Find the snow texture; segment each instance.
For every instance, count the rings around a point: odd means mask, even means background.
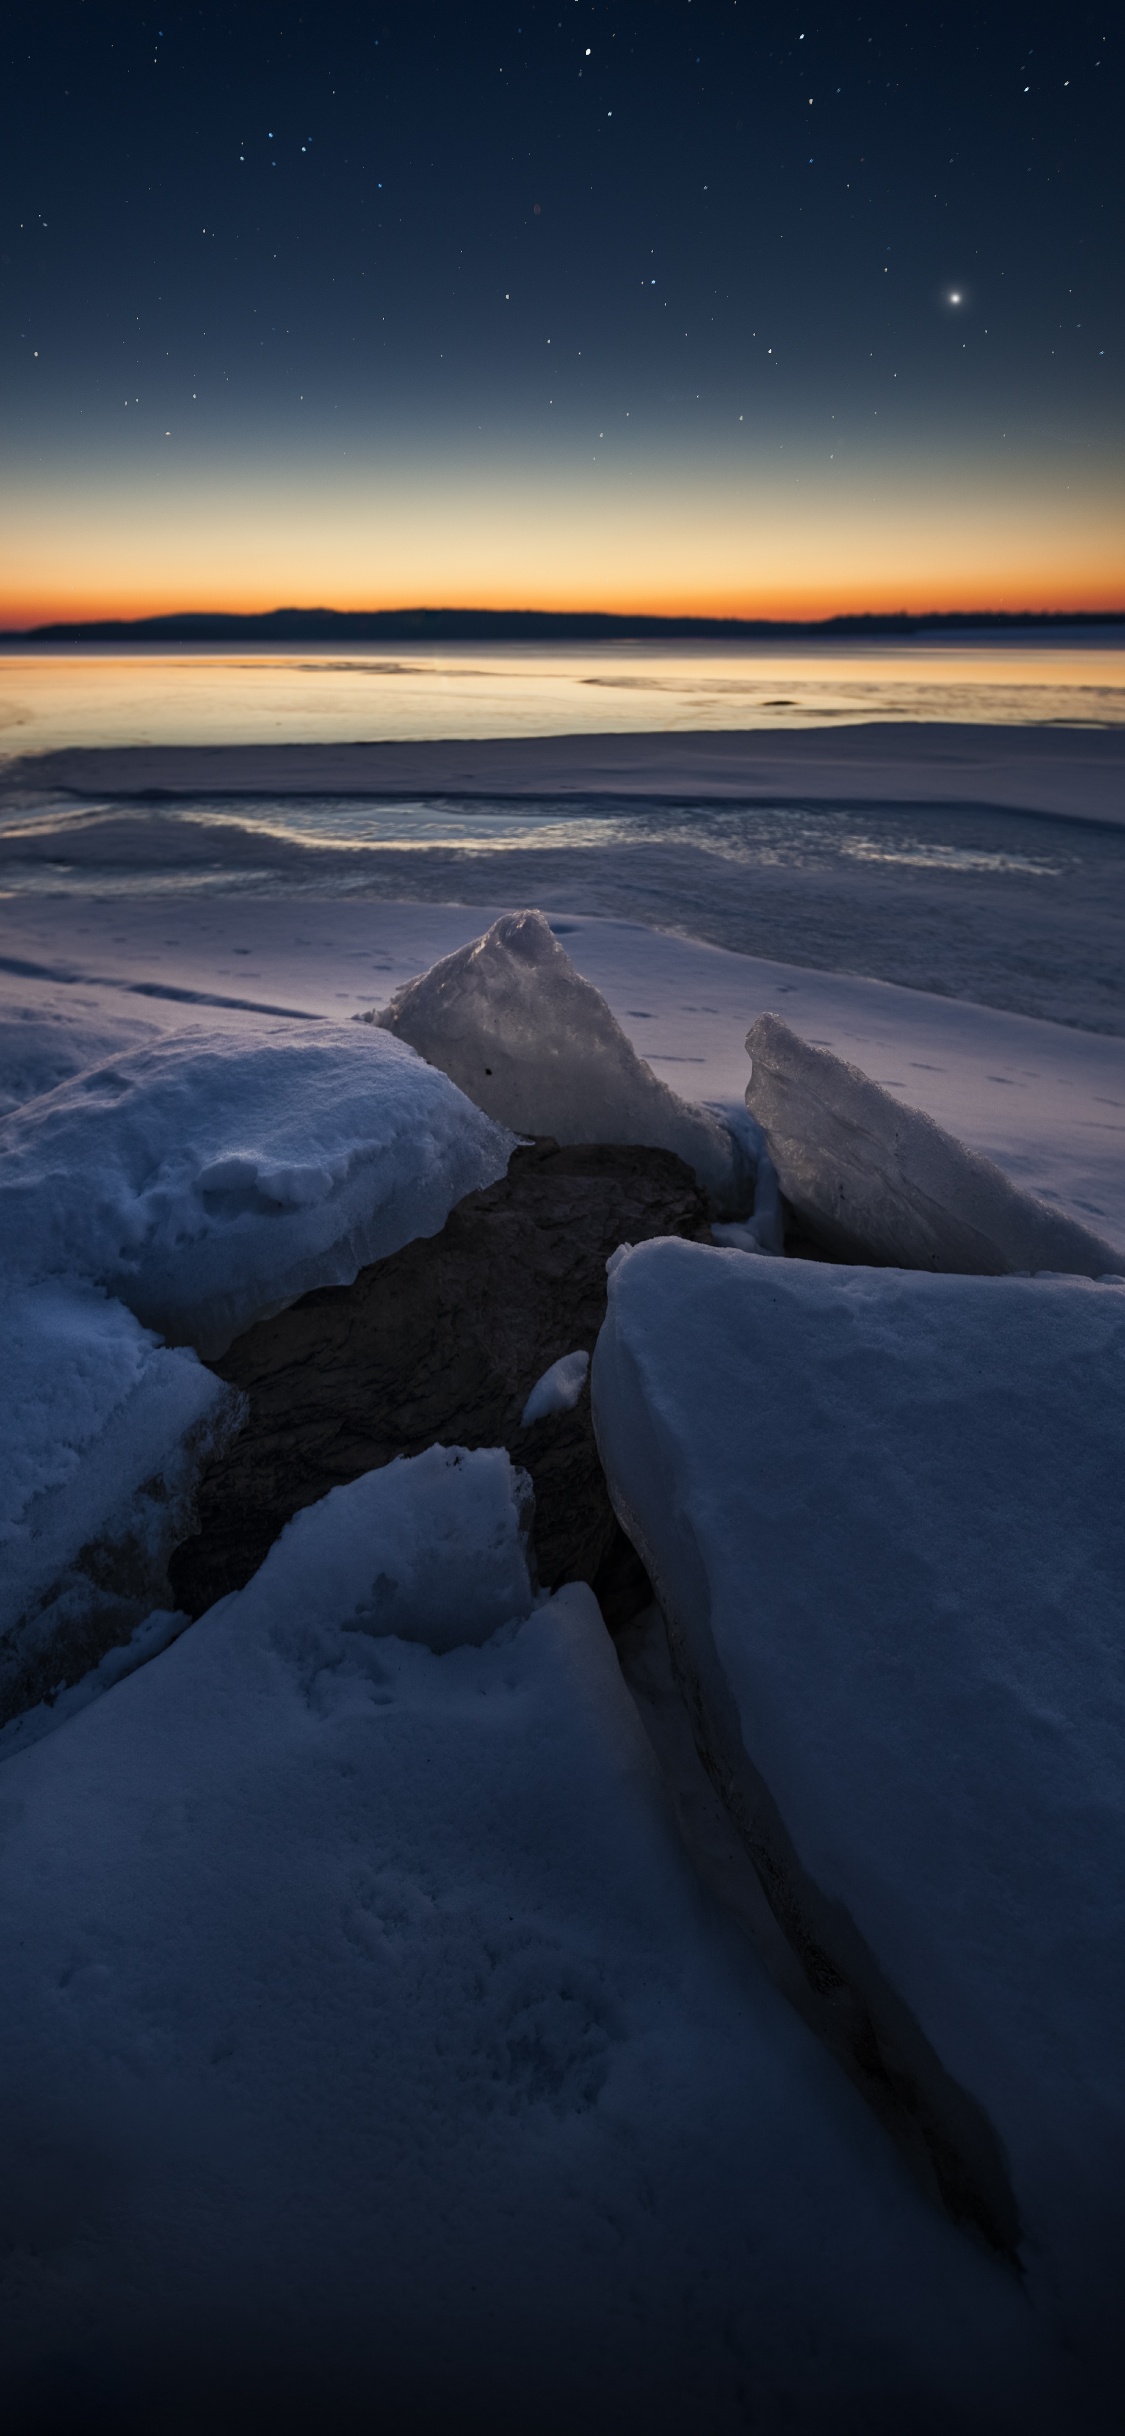
[[[152,1037],[154,1026],[118,1016],[92,1023],[76,1010],[73,1014],[16,1005],[0,1016],[0,1116],[80,1073]]]
[[[439,1228],[457,1199],[504,1174],[514,1139],[401,1042],[350,1026],[260,1021],[236,1030],[197,1030],[163,1038],[78,1075],[0,1122],[0,1248],[8,1271],[28,1277],[73,1273],[109,1287],[148,1326],[211,1357],[237,1334],[317,1286],[350,1282],[361,1266]]]
[[[491,1116],[527,1136],[552,1136],[562,1144],[601,1142],[634,1143],[671,1150],[685,1160],[720,1207],[735,1212],[748,1196],[741,1146],[711,1113],[682,1101],[639,1057],[600,994],[578,973],[541,912],[503,915],[473,944],[448,956],[403,989],[371,1021],[411,1044]]]
[[[746,1093],[748,1107],[763,1128],[782,1192],[810,1233],[839,1257],[908,1268],[991,1276],[1053,1270],[1097,1278],[1123,1266],[1111,1244],[1015,1187],[992,1162],[953,1139],[922,1112],[904,1106],[857,1068],[799,1038],[779,1017],[769,1014],[759,1017],[746,1038],[753,1069]]]
[[[171,1549],[186,1528],[192,1487],[204,1461],[221,1445],[240,1400],[187,1350],[164,1349],[123,1306],[91,1288],[52,1282],[10,1293],[0,1307],[0,1364],[5,1386],[0,1411],[0,1720],[76,1678],[168,1596],[164,1569]]]
[[[322,1500],[294,1516],[245,1590],[237,1595],[242,1626],[279,1634],[296,1631],[302,1646],[329,1627],[419,1641],[440,1653],[464,1643],[480,1645],[505,1621],[527,1617],[533,1602],[526,1543],[531,1510],[531,1483],[500,1447],[468,1452],[436,1445],[411,1460],[402,1458],[333,1490]]]
[[[109,1647],[103,1656],[74,1681],[13,1715],[0,1728],[0,1759],[6,1759],[43,1738],[168,1647],[192,1621],[182,1610],[154,1609],[125,1638]]]
[[[1002,2217],[1005,2178],[1029,2294],[1110,2387],[1122,2374],[1121,2278],[1125,2268],[1125,2088],[1119,2063],[1125,1977],[1125,1662],[1120,1625],[1125,1559],[1125,1288],[1075,1279],[966,1279],[761,1259],[666,1241],[640,1246],[615,1266],[592,1378],[596,1430],[616,1507],[649,1569],[690,1683],[712,1764],[796,1946],[859,1994],[889,2071],[940,2136]]]
[[[531,1390],[522,1412],[520,1426],[524,1428],[549,1415],[571,1410],[577,1404],[586,1380],[589,1368],[589,1352],[577,1350],[559,1358],[543,1373]]]
[[[128,1679],[1,1769],[0,1947],[6,1958],[0,2045],[1,2341],[7,2427],[270,2426],[544,2429],[777,2430],[984,2435],[1094,2420],[1006,2274],[927,2209],[853,2092],[703,1901],[665,1815],[651,1756],[591,1593],[573,1585],[519,1623],[504,1620],[522,1564],[517,1491],[502,1456],[438,1451],[335,1493],[286,1533],[260,1575]]]

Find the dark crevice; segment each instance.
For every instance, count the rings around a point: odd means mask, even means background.
[[[203,1478],[197,1496],[198,1529],[174,1554],[170,1570],[175,1600],[193,1616],[250,1579],[292,1514],[367,1471],[440,1442],[468,1447],[503,1446],[532,1480],[535,1493],[534,1557],[543,1588],[583,1579],[595,1587],[611,1630],[648,1603],[652,1590],[612,1511],[594,1439],[588,1386],[573,1408],[523,1427],[521,1414],[533,1384],[564,1353],[594,1348],[607,1303],[606,1261],[618,1245],[670,1234],[709,1240],[709,1205],[689,1169],[669,1151],[614,1145],[563,1147],[543,1141],[515,1152],[505,1178],[458,1203],[441,1230],[362,1270],[351,1286],[318,1290],[242,1335],[212,1367],[247,1397],[248,1417],[239,1437]]]

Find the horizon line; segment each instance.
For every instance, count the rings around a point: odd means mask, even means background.
[[[839,612],[822,618],[807,618],[512,608],[403,607],[377,610],[337,610],[324,605],[282,606],[266,611],[171,611],[138,617],[53,620],[26,628],[0,628],[0,645],[74,641],[210,641],[284,638],[296,642],[350,635],[352,639],[417,640],[547,640],[739,638],[867,633],[898,634],[944,629],[1014,629],[1125,624],[1125,608],[1093,610],[1027,609]]]

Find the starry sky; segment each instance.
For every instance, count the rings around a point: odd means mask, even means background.
[[[814,617],[842,610],[1125,607],[1123,18],[1108,7],[774,5],[738,0],[328,0],[299,9],[257,1],[7,0],[0,49],[6,108],[0,183],[0,624],[193,608],[465,604]]]

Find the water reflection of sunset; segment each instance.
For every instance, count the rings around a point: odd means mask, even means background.
[[[884,719],[1125,724],[1125,648],[997,643],[979,645],[754,647],[618,646],[555,648],[402,647],[348,651],[23,651],[0,656],[0,753],[42,751],[73,744],[301,742],[698,729],[778,728]]]

